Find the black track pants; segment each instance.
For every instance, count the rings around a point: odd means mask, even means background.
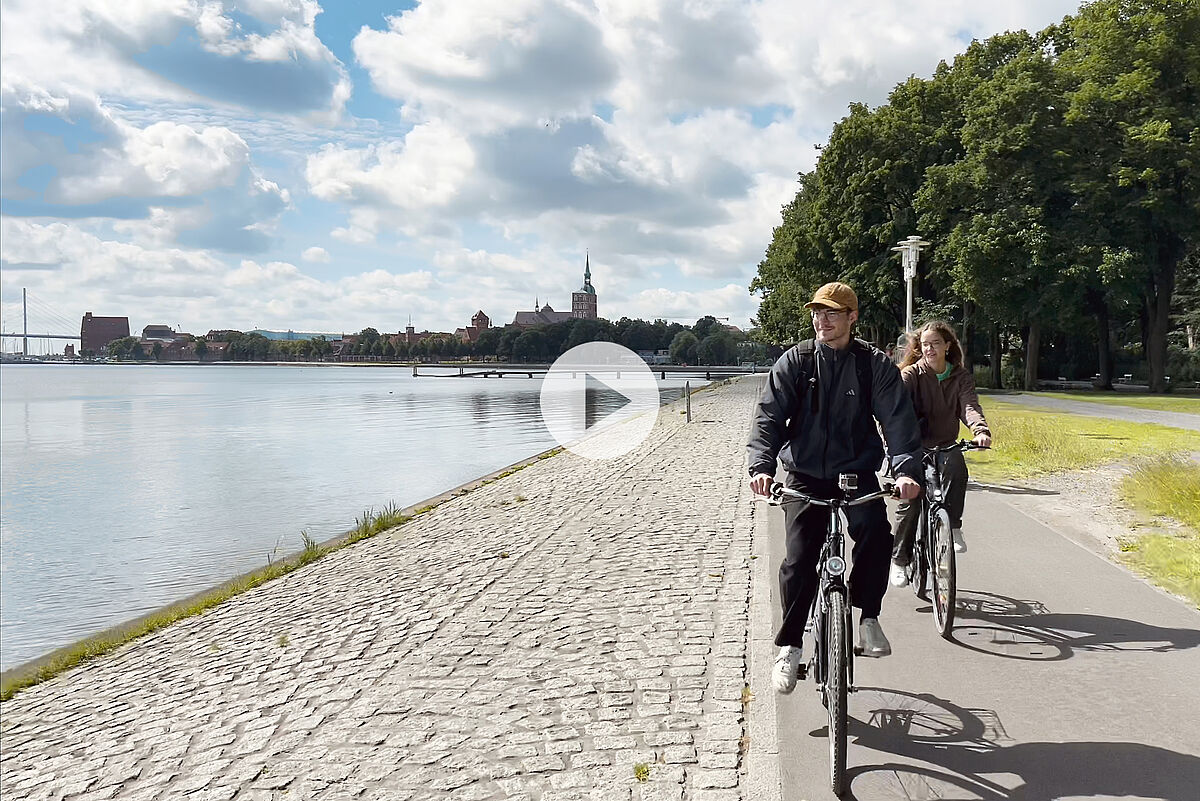
[[[802,644],[803,633],[809,611],[818,586],[817,564],[828,526],[829,508],[788,502],[785,506],[786,552],[779,573],[780,593],[783,621],[775,639],[776,645],[798,646]],[[886,588],[892,544],[892,536],[884,501],[879,500],[846,509],[850,537],[854,542],[852,552],[853,565],[849,582],[852,605],[860,608],[862,618],[878,617]],[[801,474],[788,473],[785,484],[814,497],[830,497],[837,493],[837,481],[819,479]],[[874,472],[858,474],[858,495],[870,494],[880,489]]]

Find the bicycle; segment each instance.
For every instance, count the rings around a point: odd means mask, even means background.
[[[956,443],[926,450],[923,459],[925,490],[921,496],[921,507],[913,544],[913,553],[905,572],[914,593],[923,600],[932,600],[934,626],[943,638],[950,639],[955,614],[956,592],[956,561],[949,516],[944,507],[945,491],[942,480],[940,455],[957,450],[966,451],[986,448],[971,441],[961,440]]]
[[[877,492],[849,500],[848,494],[857,490],[857,474],[839,474],[840,496],[829,499],[812,497],[778,483],[771,486],[771,501],[777,505],[794,501],[829,507],[829,522],[826,536],[818,561],[820,580],[809,615],[814,646],[808,665],[801,665],[799,679],[806,678],[810,666],[829,719],[830,783],[835,794],[841,796],[846,787],[847,694],[854,691],[853,657],[862,650],[850,646],[851,614],[849,591],[845,578],[847,565],[844,555],[846,520],[843,509],[891,495],[893,487],[889,484]]]

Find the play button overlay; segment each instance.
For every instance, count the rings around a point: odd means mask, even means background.
[[[606,459],[624,455],[642,443],[654,428],[660,404],[656,379],[644,360],[631,350],[611,342],[591,342],[572,348],[554,362],[543,381],[540,397],[542,419],[554,439],[567,450],[589,459]]]

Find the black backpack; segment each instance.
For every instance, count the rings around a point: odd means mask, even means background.
[[[804,404],[811,404],[813,414],[819,413],[821,400],[815,368],[815,358],[816,344],[814,339],[807,339],[797,344],[796,348],[800,359],[800,375],[797,385],[797,393]],[[849,346],[855,361],[855,369],[860,390],[862,394],[859,405],[859,414],[872,415],[873,381],[871,362],[871,346],[863,340],[853,337]],[[803,413],[795,415],[798,420]]]

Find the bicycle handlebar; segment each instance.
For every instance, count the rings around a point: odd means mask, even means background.
[[[947,452],[957,450],[967,451],[970,450],[984,450],[991,449],[990,446],[982,446],[970,440],[961,440],[949,445],[925,449],[932,452]]]
[[[796,490],[785,486],[781,483],[776,482],[772,484],[770,499],[777,503],[782,502],[785,495],[790,499],[827,507],[837,504],[844,506],[854,506],[883,497],[893,496],[895,488],[894,484],[887,483],[878,491],[851,500],[818,498],[807,495]]]

